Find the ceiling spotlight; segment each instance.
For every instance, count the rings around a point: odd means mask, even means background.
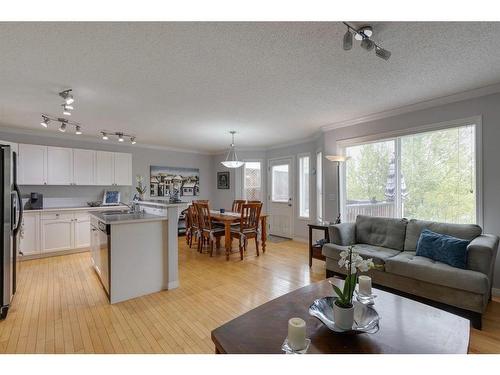
[[[360,46],[364,49],[368,51],[372,50],[374,48],[375,44],[373,41],[366,37],[361,41],[361,42]]]
[[[65,132],[66,130],[66,126],[67,126],[65,122],[61,122],[61,124],[58,130],[61,132]]]
[[[66,104],[71,104],[75,101],[74,100],[72,93],[71,95],[72,89],[68,89],[68,90],[63,91],[59,93],[59,97],[60,96],[64,99]]]
[[[343,37],[343,49],[347,51],[347,50],[351,50],[352,46],[353,38],[352,32],[351,34],[349,27]]]
[[[108,133],[103,132],[101,133],[102,135],[102,139],[104,140],[108,140],[109,138],[107,134]]]
[[[363,26],[358,29],[355,35],[355,39],[359,41],[360,41],[366,37],[369,38],[373,35],[373,30],[371,26]]]
[[[65,104],[64,106],[63,104],[63,114],[67,116],[71,116],[71,112],[70,111]]]
[[[136,142],[135,137],[132,137],[130,138],[131,144],[136,144]]]
[[[78,125],[76,125],[75,128],[75,133],[76,135],[80,135],[82,134],[81,127]]]
[[[71,105],[65,104],[63,106],[65,110],[72,110],[75,108]]]
[[[50,120],[48,117],[42,115],[43,120],[42,121],[40,124],[44,127],[47,128],[48,126],[48,122],[49,124]]]
[[[120,142],[124,142],[123,134],[121,133],[117,133],[118,137],[118,141]]]
[[[391,56],[391,52],[380,47],[376,46],[375,52],[377,56],[387,61],[390,57]]]

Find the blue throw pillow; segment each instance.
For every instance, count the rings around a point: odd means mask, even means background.
[[[452,236],[436,233],[424,228],[420,236],[417,244],[416,255],[425,257],[448,264],[454,267],[466,269],[467,259],[467,246],[469,245],[470,241],[457,238]]]

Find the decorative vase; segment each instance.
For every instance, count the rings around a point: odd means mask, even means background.
[[[334,323],[337,327],[344,330],[351,330],[353,326],[354,320],[354,306],[352,305],[348,308],[341,307],[334,303],[333,304]]]

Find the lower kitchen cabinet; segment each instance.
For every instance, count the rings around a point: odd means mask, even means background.
[[[55,219],[44,219],[42,214],[41,227],[42,236],[41,237],[42,243],[41,252],[51,252],[73,249],[74,229],[74,219],[69,217],[63,217]],[[70,216],[66,214],[65,216]]]
[[[90,247],[90,219],[88,213],[76,213],[74,221],[74,248],[86,248]]]
[[[40,253],[40,213],[36,212],[25,212],[21,223],[21,227],[19,245],[19,251],[26,256],[32,255],[36,255]]]

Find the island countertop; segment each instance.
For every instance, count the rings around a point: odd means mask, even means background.
[[[184,206],[189,204],[189,202],[185,202],[171,203],[170,204],[168,200],[152,199],[148,199],[146,200],[136,201],[135,203],[140,205],[144,205],[162,207],[167,207],[165,208],[171,207],[175,207]]]
[[[127,213],[119,214],[121,213],[113,214],[108,214],[104,211],[90,211],[89,214],[93,216],[103,223],[113,225],[118,224],[147,222],[152,221],[162,221],[167,220],[167,217],[158,215],[141,212],[133,213]]]

